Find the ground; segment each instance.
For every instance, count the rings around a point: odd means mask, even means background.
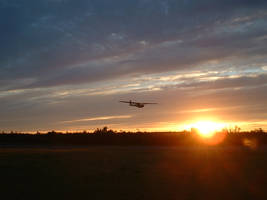
[[[107,199],[191,199],[267,199],[267,148],[252,150],[240,147],[117,147],[99,146],[82,148],[78,147],[30,147],[26,148],[12,147],[0,148],[0,183],[1,199],[88,199],[92,200]]]

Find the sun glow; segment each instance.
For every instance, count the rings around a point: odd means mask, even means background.
[[[206,137],[211,137],[217,132],[215,131],[219,131],[222,130],[225,126],[226,125],[221,123],[209,121],[199,121],[197,122],[196,122],[190,125],[192,129],[193,128],[197,129],[197,131],[201,136]]]

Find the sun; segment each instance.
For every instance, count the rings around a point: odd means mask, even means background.
[[[210,121],[200,121],[196,122],[192,124],[191,123],[191,128],[193,128],[197,129],[199,134],[204,137],[211,137],[216,133],[214,132],[219,131],[223,129],[224,128],[224,124],[216,122]]]

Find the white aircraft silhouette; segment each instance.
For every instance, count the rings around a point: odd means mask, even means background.
[[[134,106],[139,108],[143,108],[145,105],[150,104],[158,104],[156,103],[146,103],[134,102],[130,100],[131,101],[119,101],[123,103],[128,103],[130,107],[131,106]]]

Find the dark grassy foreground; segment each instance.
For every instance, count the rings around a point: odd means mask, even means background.
[[[121,199],[267,199],[267,151],[265,147],[252,150],[242,147],[130,147],[114,147],[96,146],[83,148],[10,148],[0,149],[0,173],[1,181],[0,185],[1,199],[112,199],[116,200]]]

